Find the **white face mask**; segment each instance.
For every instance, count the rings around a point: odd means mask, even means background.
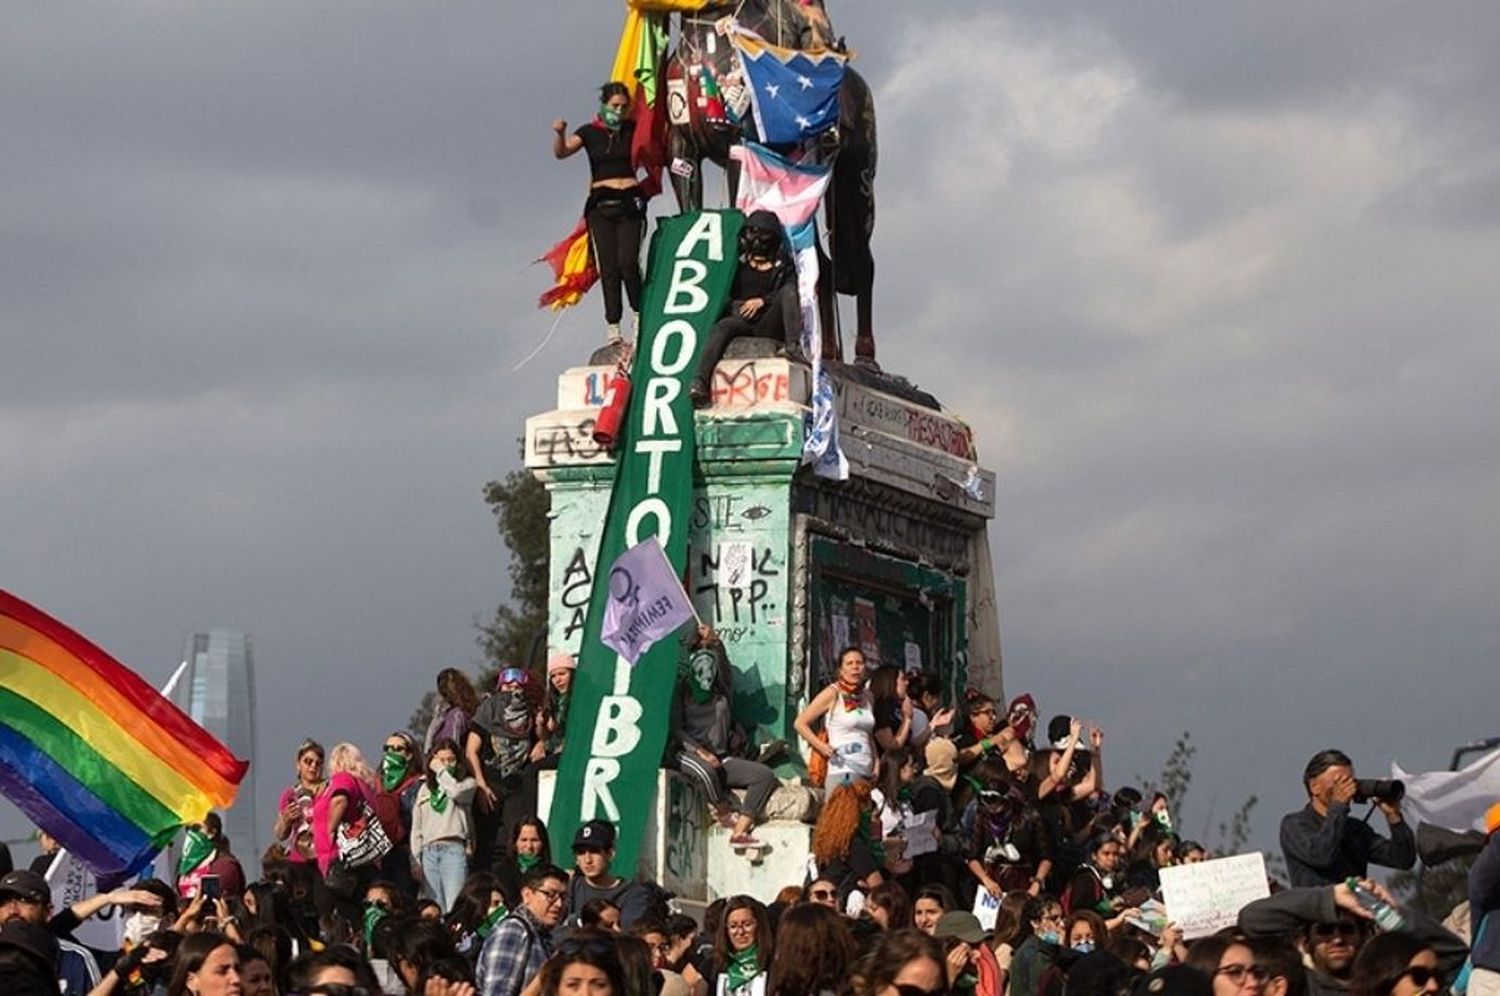
[[[124,939],[133,946],[142,942],[146,936],[160,929],[162,919],[158,916],[138,911],[129,915],[124,921],[123,930]]]

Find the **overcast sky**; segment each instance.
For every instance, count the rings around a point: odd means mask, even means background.
[[[1443,766],[1454,742],[1499,733],[1496,592],[1500,585],[1500,448],[1495,429],[1500,236],[1500,9],[1481,3],[831,4],[876,94],[880,124],[877,317],[880,358],[970,420],[1000,487],[992,529],[1009,692],[1034,692],[1044,714],[1075,710],[1105,726],[1110,780],[1156,770],[1178,732],[1192,730],[1201,748],[1184,828],[1196,835],[1253,791],[1263,798],[1255,843],[1273,848],[1276,816],[1300,804],[1299,769],[1314,749],[1340,744],[1365,768]],[[75,626],[152,680],[166,679],[190,630],[228,625],[253,632],[259,681],[262,801],[292,777],[292,747],[304,734],[376,748],[444,666],[475,661],[473,621],[506,596],[505,557],[480,494],[484,482],[516,467],[523,417],[553,405],[553,374],[584,358],[603,333],[597,294],[565,317],[552,344],[518,374],[511,369],[545,335],[550,317],[533,306],[546,274],[526,264],[577,220],[586,166],[551,160],[549,122],[588,118],[619,33],[616,3],[261,3],[12,3],[0,8],[5,148],[0,173],[0,584]],[[0,832],[21,833],[21,818],[5,804]]]

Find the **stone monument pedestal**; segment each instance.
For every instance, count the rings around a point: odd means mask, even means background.
[[[935,674],[949,702],[970,685],[1001,696],[1002,660],[986,525],[994,514],[995,476],[980,466],[969,426],[905,383],[835,365],[839,426],[851,476],[841,483],[816,477],[801,462],[804,417],[808,411],[810,372],[807,366],[770,355],[770,342],[738,339],[713,374],[713,405],[696,413],[697,467],[690,523],[687,588],[700,615],[719,631],[736,672],[734,717],[760,741],[783,738],[796,747],[778,773],[797,776],[803,755],[791,723],[808,698],[831,680],[838,653],[845,645],[861,645],[873,666],[894,665]],[[572,367],[558,377],[557,407],[526,420],[525,465],[547,485],[551,500],[549,651],[578,651],[597,570],[596,557],[613,479],[612,457],[592,440],[593,422],[616,371],[608,365]],[[785,851],[806,847],[803,823],[766,828],[766,836],[777,841],[763,862],[753,866],[711,835],[706,810],[694,821],[672,807],[689,805],[676,775],[663,774],[651,805],[652,873],[668,888],[690,898],[707,898],[729,888],[760,893],[791,883]],[[706,862],[671,867],[670,856],[706,853]],[[740,866],[764,880],[752,890]]]

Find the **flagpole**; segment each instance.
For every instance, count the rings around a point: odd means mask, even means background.
[[[185,658],[178,666],[163,687],[160,693],[164,698],[170,698],[174,691],[176,686],[190,662]],[[68,853],[67,848],[59,848],[43,877],[50,884],[54,875],[59,871]]]

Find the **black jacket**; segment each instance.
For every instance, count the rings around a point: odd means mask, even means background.
[[[1280,829],[1280,840],[1292,886],[1300,887],[1333,884],[1351,877],[1366,877],[1370,863],[1403,871],[1414,867],[1417,855],[1414,832],[1404,821],[1390,827],[1390,839],[1382,837],[1364,821],[1351,820],[1348,805],[1332,804],[1326,816],[1319,815],[1310,803],[1304,809],[1284,816]]]

